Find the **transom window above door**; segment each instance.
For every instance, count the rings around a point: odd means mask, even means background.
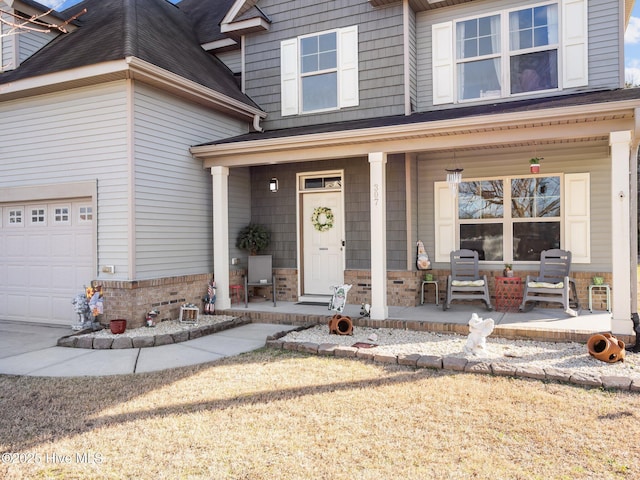
[[[357,25],[303,36],[281,41],[281,103],[283,116],[305,113],[323,112],[358,105],[359,101],[358,86],[358,34]]]

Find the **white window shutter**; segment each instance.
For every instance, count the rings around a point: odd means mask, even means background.
[[[436,105],[449,103],[453,103],[454,99],[454,67],[453,44],[453,22],[445,22],[432,26],[432,74],[433,104]]]
[[[281,52],[280,56],[281,66],[281,115],[285,116],[298,114],[299,91],[298,74],[298,41],[296,37],[293,39],[285,40],[281,42]]]
[[[445,182],[434,182],[434,215],[435,237],[435,261],[450,263],[450,252],[457,249],[456,234],[456,216],[457,197],[452,195],[449,185]]]
[[[572,252],[572,262],[577,263],[590,263],[590,173],[579,173],[577,174],[566,174],[564,178],[564,242],[563,248]]]
[[[562,62],[563,88],[570,88],[584,86],[588,85],[588,0],[563,0],[562,5]]]
[[[339,90],[339,108],[357,106],[359,102],[358,47],[358,29],[356,25],[338,30],[338,52]]]

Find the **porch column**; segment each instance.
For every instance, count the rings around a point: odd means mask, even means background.
[[[387,294],[386,215],[386,172],[387,154],[382,152],[369,153],[370,173],[371,247],[371,304],[370,319],[375,320],[384,320],[388,317]]]
[[[215,166],[211,168],[213,199],[213,260],[215,281],[217,286],[215,308],[220,310],[229,309],[231,305],[229,293],[229,250],[228,199],[228,182],[229,170],[227,167]]]
[[[611,166],[611,205],[611,232],[613,288],[612,293],[612,334],[633,334],[633,324],[631,320],[631,301],[637,301],[631,298],[631,280],[630,269],[632,264],[630,247],[631,243],[630,218],[630,180],[629,163],[631,148],[631,131],[626,131],[610,132]]]

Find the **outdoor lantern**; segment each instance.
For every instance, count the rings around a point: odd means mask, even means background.
[[[269,190],[273,193],[277,192],[278,190],[278,179],[274,177],[270,179],[269,186]]]

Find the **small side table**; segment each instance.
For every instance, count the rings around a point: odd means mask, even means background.
[[[424,280],[422,281],[421,290],[421,305],[424,304],[424,303],[425,286],[431,284],[435,286],[435,305],[439,305],[439,291],[438,282],[434,280],[428,281]]]
[[[592,304],[592,294],[594,288],[601,289],[606,289],[606,300],[607,310],[610,314],[611,312],[610,290],[610,286],[608,284],[604,284],[598,285],[592,284],[588,286],[589,307],[589,311],[593,313]]]
[[[235,285],[230,285],[230,293],[231,303],[241,303],[244,296],[243,291],[243,287],[242,285],[234,284]]]
[[[521,277],[495,277],[495,306],[497,311],[506,312],[517,312],[522,301],[523,295],[523,283]]]

